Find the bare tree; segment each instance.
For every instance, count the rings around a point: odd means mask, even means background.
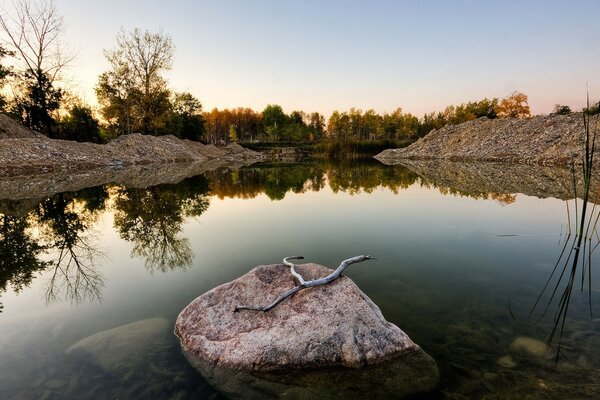
[[[64,46],[61,40],[64,28],[63,18],[58,14],[54,0],[37,0],[27,1],[21,0],[13,3],[13,15],[4,10],[0,10],[0,27],[6,37],[5,41],[15,53],[17,58],[20,62],[19,68],[21,75],[21,80],[26,85],[21,89],[25,94],[25,100],[21,110],[24,115],[25,123],[33,128],[40,129],[50,134],[52,129],[52,120],[50,113],[59,108],[62,92],[55,87],[55,83],[61,76],[61,72],[74,58],[74,54],[64,53]]]

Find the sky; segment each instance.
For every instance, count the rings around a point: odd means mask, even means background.
[[[352,107],[390,113],[398,107],[420,116],[426,112],[442,110],[448,105],[494,97],[502,98],[516,91],[527,93],[533,114],[550,113],[556,104],[566,104],[577,110],[584,106],[587,86],[592,99],[600,99],[600,1],[480,1],[374,1],[327,0],[313,1],[259,0],[176,1],[130,0],[56,0],[56,5],[65,22],[65,40],[78,54],[68,73],[74,92],[94,104],[94,88],[99,74],[109,69],[102,50],[114,48],[117,31],[139,28],[170,35],[176,47],[172,70],[165,74],[173,90],[190,92],[201,100],[205,110],[245,106],[261,111],[268,104],[280,104],[287,113],[293,110],[316,111],[329,115],[334,110],[346,110]]]

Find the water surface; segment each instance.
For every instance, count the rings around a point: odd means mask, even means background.
[[[600,326],[597,283],[592,285],[592,317],[588,303],[588,288],[574,290],[562,338],[562,355],[557,365],[551,358],[554,354],[533,355],[510,348],[515,339],[525,337],[545,342],[553,328],[554,303],[541,322],[527,316],[557,261],[566,235],[568,184],[547,170],[532,174],[545,179],[514,178],[503,186],[497,177],[487,181],[483,168],[454,169],[447,166],[386,166],[375,163],[313,163],[285,165],[260,165],[234,170],[222,168],[173,183],[151,186],[110,184],[47,196],[9,196],[0,202],[0,371],[0,398],[166,398],[222,398],[184,359],[173,335],[162,348],[150,348],[142,360],[132,360],[123,373],[119,366],[103,367],[86,358],[64,353],[71,345],[93,334],[144,319],[163,317],[172,324],[181,309],[203,292],[243,274],[256,265],[278,263],[284,256],[302,254],[309,261],[335,268],[341,260],[359,254],[372,254],[382,261],[352,266],[346,273],[381,309],[386,318],[403,329],[438,362],[442,379],[440,390],[428,398],[558,398],[595,398],[600,392]]]

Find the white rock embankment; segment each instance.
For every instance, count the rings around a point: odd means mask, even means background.
[[[568,115],[559,115],[537,116],[525,119],[494,119],[482,118],[457,125],[451,125],[431,132],[416,142],[405,148],[385,150],[374,157],[385,164],[395,164],[404,159],[438,159],[454,161],[486,161],[562,165],[569,164],[573,158],[579,162],[583,151],[582,139],[584,131],[583,116],[581,112]],[[592,115],[591,120],[592,131],[600,132],[600,119]]]
[[[225,147],[217,147],[177,138],[171,135],[157,136],[134,134],[121,136],[105,144],[83,143],[64,140],[50,139],[36,132],[31,131],[19,125],[5,116],[0,115],[0,175],[20,175],[41,172],[71,170],[76,171],[87,170],[95,168],[178,162],[203,162],[217,159],[234,162],[258,162],[264,157],[259,153],[244,148],[236,144],[231,144]]]

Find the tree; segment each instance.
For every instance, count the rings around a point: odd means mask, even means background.
[[[555,106],[552,114],[565,115],[571,114],[572,112],[571,108],[569,106],[565,105],[556,104]]]
[[[320,140],[324,137],[325,133],[325,117],[318,112],[314,112],[310,114],[310,115],[308,124],[311,130],[311,134],[310,139],[311,141]]]
[[[202,103],[190,93],[176,93],[172,101],[172,112],[167,125],[167,131],[180,138],[198,141],[204,136],[205,130],[204,126],[205,122],[202,112]]]
[[[280,105],[267,105],[267,107],[263,110],[262,115],[262,121],[264,129],[270,139],[274,141],[279,139],[281,135],[284,126],[286,122],[286,116],[282,109]]]
[[[174,51],[174,46],[169,36],[160,32],[156,33],[141,30],[136,28],[131,32],[120,31],[117,37],[117,44],[115,49],[105,51],[105,55],[113,69],[100,75],[96,91],[98,99],[102,107],[100,112],[122,133],[130,133],[138,130],[144,134],[157,134],[164,133],[170,111],[169,92],[166,82],[161,73],[172,68],[172,59]]]
[[[2,93],[2,91],[6,82],[6,78],[11,75],[12,70],[8,67],[1,64],[3,58],[13,56],[15,52],[9,51],[0,44],[0,112],[4,112],[6,107],[6,100]]]
[[[8,41],[20,63],[18,72],[22,84],[20,88],[21,94],[16,100],[16,112],[27,126],[41,131],[52,137],[55,120],[51,115],[59,108],[62,95],[62,90],[56,87],[56,82],[60,79],[62,70],[75,56],[65,53],[61,40],[63,29],[63,18],[58,15],[54,1],[49,0],[39,1],[21,1],[14,3],[14,15],[12,19],[6,14],[0,14],[0,27],[8,37]]]
[[[232,142],[237,142],[238,138],[235,125],[231,124],[229,128],[229,140]]]
[[[75,140],[81,142],[93,142],[97,143],[101,142],[99,121],[94,117],[91,108],[86,106],[75,104],[70,110],[69,114],[61,120],[59,132],[60,132],[60,138],[70,140]]]
[[[501,117],[518,118],[525,118],[531,116],[529,107],[528,102],[528,96],[520,92],[513,92],[511,95],[501,100],[496,110],[497,114]]]

